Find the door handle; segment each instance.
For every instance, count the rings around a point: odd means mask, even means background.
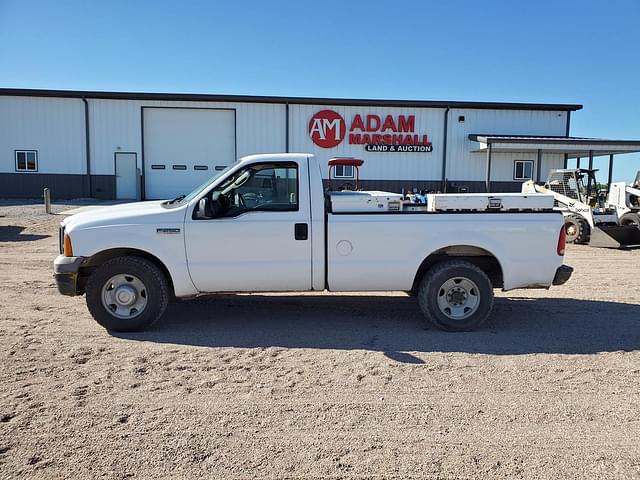
[[[296,223],[294,226],[294,234],[295,240],[307,240],[308,238],[308,224],[306,223]]]

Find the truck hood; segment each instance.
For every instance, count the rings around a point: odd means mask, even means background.
[[[79,229],[132,224],[152,224],[166,222],[180,222],[184,220],[184,216],[186,205],[175,208],[162,208],[163,201],[155,201],[137,202],[118,205],[100,207],[76,214],[66,218],[62,222],[68,232]]]

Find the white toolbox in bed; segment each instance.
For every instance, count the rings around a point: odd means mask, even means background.
[[[401,210],[403,195],[394,193],[378,191],[342,191],[338,192],[330,192],[329,195],[333,213],[346,213],[350,212],[354,213],[369,212],[397,212]]]
[[[534,193],[529,194],[517,193],[467,193],[463,194],[427,194],[427,210],[431,212],[442,211],[496,211],[551,210],[554,205],[554,200],[553,195]]]

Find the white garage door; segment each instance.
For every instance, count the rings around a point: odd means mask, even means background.
[[[219,170],[235,161],[235,110],[221,109],[151,108],[146,106],[143,110],[145,195],[145,199],[166,199],[185,194],[204,182]]]

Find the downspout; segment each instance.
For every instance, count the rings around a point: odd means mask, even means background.
[[[444,125],[443,144],[442,165],[441,188],[441,192],[446,193],[447,186],[446,183],[446,167],[447,145],[448,123],[448,114],[450,110],[450,107],[447,107],[444,113]]]
[[[91,197],[92,195],[91,166],[90,168],[91,160],[90,153],[89,114],[89,106],[86,97],[82,97],[82,101],[84,102],[85,129],[85,136],[86,158],[86,173],[87,197]]]
[[[289,142],[290,144],[289,135],[289,102],[286,102],[285,107],[286,116],[285,121],[285,130],[286,128],[285,137],[285,141],[286,153],[289,153],[290,149],[290,147]]]

